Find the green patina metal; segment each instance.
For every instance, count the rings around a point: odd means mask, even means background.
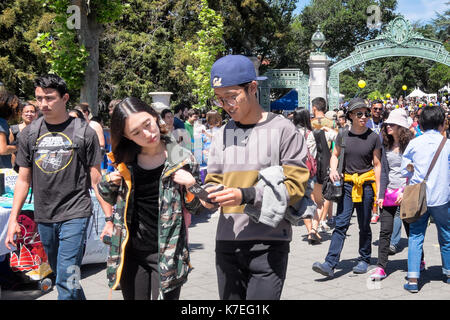
[[[298,94],[298,106],[308,108],[309,100],[309,77],[302,72],[298,69],[270,69],[263,75],[269,78],[267,80],[261,81],[260,86],[260,103],[264,110],[269,111],[270,109],[270,89],[279,88],[293,88],[297,90]]]
[[[450,54],[440,42],[424,38],[421,34],[414,32],[410,22],[403,17],[399,16],[390,22],[382,33],[373,40],[366,41],[358,44],[350,56],[332,65],[329,70],[328,85],[328,104],[330,109],[338,107],[339,103],[339,74],[343,71],[361,64],[370,60],[387,57],[402,56],[418,57],[430,60],[450,66]]]

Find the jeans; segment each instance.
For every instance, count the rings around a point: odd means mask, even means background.
[[[78,218],[56,223],[38,223],[38,229],[50,266],[56,277],[56,287],[58,291],[58,300],[84,300],[86,299],[80,283],[81,274],[80,269],[85,242],[87,226],[90,217]]]
[[[395,247],[398,248],[399,243],[401,239],[402,221],[400,217],[400,215],[399,210],[397,210],[394,217],[393,225],[393,229],[391,238],[390,245]]]
[[[333,269],[337,266],[344,243],[354,208],[356,208],[359,228],[359,261],[363,261],[370,264],[371,250],[372,234],[370,226],[374,196],[372,185],[369,183],[365,183],[363,187],[363,198],[361,203],[353,203],[352,198],[352,183],[344,183],[342,200],[338,204],[337,209],[337,213],[335,218],[336,226],[332,234],[331,241],[328,253],[324,261]]]
[[[420,265],[424,239],[430,214],[434,219],[438,234],[438,240],[440,247],[443,274],[449,276],[450,276],[450,224],[449,203],[443,205],[434,207],[428,207],[428,209],[422,217],[415,222],[410,224],[409,240],[408,245],[408,272],[407,274],[408,278],[420,278]]]

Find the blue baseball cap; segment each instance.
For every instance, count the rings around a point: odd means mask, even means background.
[[[217,60],[213,65],[211,70],[210,83],[212,88],[218,88],[238,85],[256,80],[266,80],[268,77],[257,77],[254,65],[253,64],[250,59],[242,55],[227,55]]]

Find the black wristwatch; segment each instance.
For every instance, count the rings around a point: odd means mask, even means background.
[[[110,217],[105,217],[105,222],[113,222],[114,219],[113,216],[108,216]]]

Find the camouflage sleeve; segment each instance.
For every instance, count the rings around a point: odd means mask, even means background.
[[[184,187],[184,204],[186,208],[191,214],[195,214],[199,213],[199,209],[203,207],[202,206],[199,199],[198,198],[194,196],[193,199],[187,195],[186,196],[187,191]],[[199,176],[199,166],[195,159],[195,158],[192,154],[191,157],[191,161],[189,170],[196,180],[197,183],[201,184],[201,182]]]
[[[101,181],[98,185],[98,191],[101,197],[108,203],[112,205],[116,204],[118,194],[119,186],[109,181],[108,174],[103,174],[102,177]]]

